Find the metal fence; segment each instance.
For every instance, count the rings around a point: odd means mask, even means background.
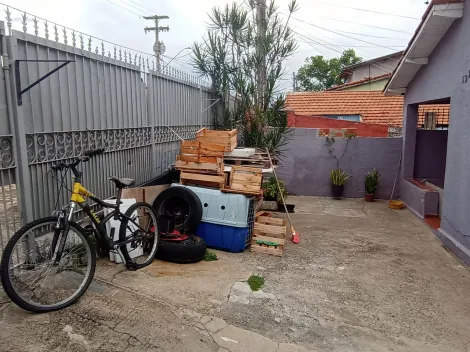
[[[134,178],[137,183],[142,183],[158,175],[174,162],[179,146],[180,137],[186,139],[194,138],[195,132],[202,127],[212,127],[214,118],[211,105],[217,102],[204,81],[165,65],[160,73],[155,71],[155,63],[152,56],[74,31],[26,14],[21,14],[22,31],[12,28],[11,9],[7,8],[7,27],[0,21],[0,38],[3,67],[0,73],[0,244],[3,249],[7,239],[20,225],[37,218],[50,215],[56,207],[59,188],[50,167],[57,162],[78,156],[88,149],[105,148],[106,152],[83,165],[83,183],[98,196],[104,198],[114,196],[114,186],[107,178],[113,175]],[[63,63],[56,60],[73,61],[18,97],[16,91],[19,82],[23,89]],[[58,204],[67,203],[68,192],[63,193]],[[32,33],[28,33],[28,16],[33,19]]]

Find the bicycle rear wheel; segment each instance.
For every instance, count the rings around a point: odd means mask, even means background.
[[[13,302],[22,308],[34,312],[47,312],[62,309],[74,303],[87,289],[93,277],[96,264],[96,254],[94,248],[84,234],[84,230],[77,224],[69,221],[70,226],[61,259],[58,263],[54,263],[54,254],[51,250],[55,235],[58,244],[64,233],[64,229],[56,229],[57,217],[48,217],[31,222],[19,230],[10,240],[4,250],[1,262],[0,274],[2,284],[6,293]]]
[[[135,263],[134,268],[139,269],[148,265],[152,262],[158,249],[159,239],[159,235],[157,223],[157,217],[153,208],[150,204],[143,202],[132,204],[124,214],[133,220],[123,219],[120,226],[119,239],[120,242],[130,240],[130,242],[120,248],[126,261],[132,261]]]

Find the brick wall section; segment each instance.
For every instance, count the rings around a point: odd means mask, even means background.
[[[288,120],[289,126],[297,128],[335,129],[355,129],[358,137],[388,137],[388,126],[384,125],[374,124],[333,119],[319,116],[307,116],[299,115],[294,112],[288,112]]]

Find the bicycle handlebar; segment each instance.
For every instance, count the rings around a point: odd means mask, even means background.
[[[89,160],[89,158],[98,155],[103,154],[105,151],[104,147],[99,149],[85,151],[81,157],[77,157],[70,163],[68,163],[60,162],[52,166],[52,170],[57,171],[59,171],[67,168],[71,168],[75,172],[74,168],[81,162],[85,162]]]

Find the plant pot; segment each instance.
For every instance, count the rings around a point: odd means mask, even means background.
[[[365,194],[365,201],[369,202],[373,202],[374,200],[374,194]]]
[[[295,204],[286,204],[287,212],[290,213],[294,213]],[[277,208],[279,212],[285,212],[284,205],[281,203],[277,203]]]
[[[343,195],[344,187],[344,185],[339,186],[337,185],[332,185],[332,197],[335,199],[342,199]]]

